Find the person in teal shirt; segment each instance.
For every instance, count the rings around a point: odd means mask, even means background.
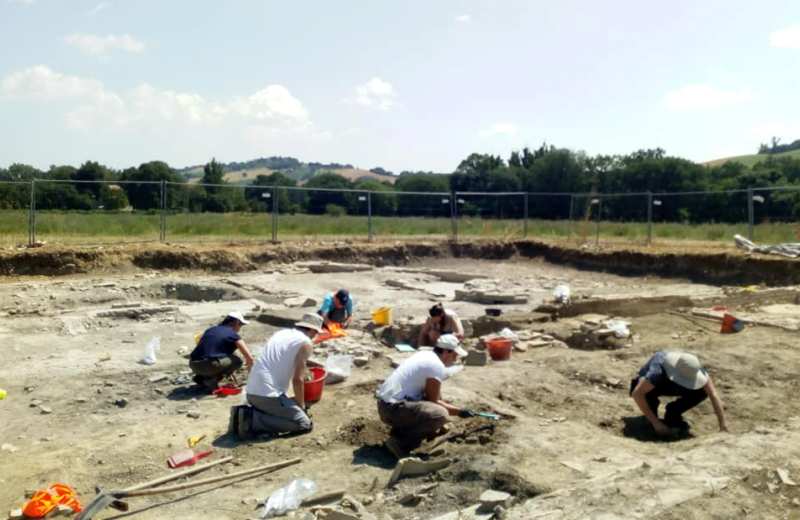
[[[331,324],[336,324],[343,328],[347,328],[351,323],[353,315],[353,301],[347,289],[342,288],[334,293],[330,293],[326,295],[320,308],[317,313],[323,318],[326,329]]]

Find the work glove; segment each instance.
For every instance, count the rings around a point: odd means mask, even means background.
[[[461,409],[457,415],[461,418],[469,418],[477,416],[475,415],[477,414],[473,411],[468,409]]]

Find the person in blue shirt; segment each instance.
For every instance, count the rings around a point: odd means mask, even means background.
[[[215,390],[221,380],[231,375],[242,366],[243,361],[233,353],[238,350],[244,357],[248,370],[252,367],[254,360],[247,346],[238,334],[242,326],[248,323],[240,312],[230,312],[219,325],[207,329],[203,334],[194,350],[191,352],[189,365],[194,374],[194,381],[199,385],[209,390]]]
[[[326,295],[320,308],[317,313],[323,318],[326,329],[332,323],[339,325],[343,328],[347,328],[351,323],[353,315],[353,301],[347,289],[342,288],[334,293],[330,293]]]
[[[680,431],[687,431],[690,427],[683,418],[684,413],[697,405],[708,397],[717,417],[720,431],[728,432],[723,406],[711,378],[694,355],[683,352],[670,352],[660,351],[655,353],[639,371],[638,376],[631,380],[630,394],[644,415],[651,424],[658,435],[668,436]],[[663,420],[658,417],[659,400],[660,396],[677,396],[677,399],[667,404]]]

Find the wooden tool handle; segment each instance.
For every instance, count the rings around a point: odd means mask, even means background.
[[[127,488],[122,491],[126,493],[143,489],[149,488],[187,476],[198,473],[217,465],[229,462],[234,458],[229,456],[221,459],[204,464],[196,466],[190,469],[176,473],[169,474],[159,478]]]
[[[242,471],[198,481],[181,484],[173,486],[151,489],[144,489],[132,491],[127,491],[111,492],[110,494],[117,498],[152,495],[179,491],[192,488],[247,476],[257,475],[262,473],[266,473],[302,462],[300,458],[296,458],[285,461],[257,468]]]
[[[345,494],[346,490],[343,489],[335,491],[316,496],[313,496],[302,501],[301,503],[301,507],[307,507],[315,505],[325,504],[331,502],[341,499]]]

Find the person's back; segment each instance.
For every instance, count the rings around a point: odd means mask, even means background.
[[[236,342],[242,338],[230,327],[226,325],[217,325],[206,330],[195,348],[190,355],[191,361],[197,361],[205,359],[217,359],[232,355],[236,349]]]
[[[296,329],[285,329],[277,332],[272,336],[258,358],[248,378],[246,390],[248,394],[266,397],[277,397],[287,392],[294,372],[297,353],[302,347],[310,342],[308,336]]]
[[[431,378],[443,381],[448,376],[445,366],[437,355],[431,350],[421,350],[404,361],[400,365],[386,380],[381,386],[378,391],[379,398],[387,402],[392,402],[404,400],[419,401],[423,399],[427,379]]]

